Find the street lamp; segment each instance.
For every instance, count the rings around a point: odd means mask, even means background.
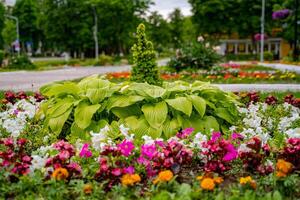
[[[16,21],[16,26],[17,40],[20,46],[20,42],[19,27],[19,21],[17,17],[10,15],[6,15],[4,16],[8,18]],[[21,48],[20,50],[19,48],[18,55],[20,55]]]
[[[265,0],[262,0],[262,9],[261,24],[261,37],[260,39],[261,43],[260,58],[260,62],[263,62],[264,60],[264,33],[265,17]]]

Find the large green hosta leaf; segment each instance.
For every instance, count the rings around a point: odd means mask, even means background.
[[[143,116],[139,118],[135,116],[132,116],[125,119],[125,124],[129,127],[131,132],[134,133],[136,138],[141,138],[143,135],[147,135],[152,137],[153,138],[157,138],[161,136],[162,132],[162,127],[158,129],[152,128],[147,121],[144,116]]]
[[[158,86],[150,85],[146,83],[132,83],[128,89],[131,91],[133,91],[137,94],[144,97],[148,98],[152,98],[156,99],[157,98],[161,98],[166,94],[166,90],[163,88]]]
[[[192,95],[191,94],[190,98],[193,104],[193,105],[199,114],[201,118],[205,115],[206,107],[206,103],[204,99],[198,96]]]
[[[217,108],[215,111],[215,115],[228,122],[232,124],[234,124],[234,120],[235,120],[234,116],[232,116],[228,109],[224,108]]]
[[[134,104],[143,100],[144,100],[144,97],[138,96],[134,96],[120,95],[116,95],[112,97],[108,100],[108,104],[107,107],[109,110],[116,107],[126,107]]]
[[[57,117],[51,117],[48,122],[48,126],[51,130],[53,132],[56,134],[59,134],[62,130],[63,127],[65,123],[69,117],[72,111],[72,108],[70,108],[61,115]]]
[[[199,128],[200,128],[202,132],[206,133],[210,133],[211,130],[215,131],[219,131],[220,129],[220,128],[219,124],[215,117],[211,116],[205,116],[201,121]]]
[[[79,94],[80,90],[76,83],[70,82],[66,82],[62,84],[55,84],[51,86],[46,87],[43,89],[41,91],[42,94],[49,97],[56,96],[62,96],[70,94],[71,95],[77,96]]]
[[[140,107],[137,105],[135,104],[130,106],[124,107],[119,107],[113,108],[112,107],[111,112],[119,118],[122,119],[126,118],[130,116],[140,116],[142,113]]]
[[[180,128],[180,126],[176,118],[171,119],[171,120],[168,118],[163,125],[163,133],[165,137],[165,138],[169,138],[173,136],[177,133]]]
[[[175,109],[184,113],[189,116],[191,115],[192,111],[192,106],[193,106],[191,101],[190,101],[185,97],[178,97],[174,99],[167,99],[166,101],[169,105]]]
[[[73,105],[74,101],[74,99],[70,98],[66,98],[64,99],[59,99],[55,104],[50,107],[48,107],[47,114],[49,116],[52,118],[54,118],[58,117],[63,114]]]
[[[147,104],[143,105],[141,110],[143,111],[145,118],[152,128],[159,129],[165,121],[167,117],[168,112],[168,108],[167,104],[163,101],[158,103],[152,104]]]
[[[78,106],[77,106],[75,110],[74,117],[75,122],[78,126],[78,127],[82,129],[86,129],[91,123],[92,118],[93,116],[101,106],[100,104],[92,105],[91,106],[88,102],[82,101],[84,102],[80,102]]]

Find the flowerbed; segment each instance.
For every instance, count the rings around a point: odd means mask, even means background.
[[[238,64],[229,63],[214,67],[210,70],[188,71],[183,71],[178,73],[167,70],[162,70],[161,77],[163,80],[168,81],[182,80],[191,82],[196,80],[207,81],[213,83],[254,83],[252,82],[261,83],[300,83],[300,77],[296,73],[290,72],[284,72],[273,70],[269,68],[264,67],[253,64],[242,65]],[[129,72],[117,72],[115,73],[110,73],[106,75],[107,79],[117,82],[127,80],[131,77]]]
[[[285,103],[277,101],[268,96],[266,103],[259,102],[258,94],[252,93],[243,96],[246,105],[239,104],[240,118],[231,127],[222,129],[222,132],[212,130],[205,132],[198,132],[192,127],[181,129],[173,136],[161,138],[153,138],[146,134],[139,138],[134,132],[123,124],[112,126],[105,125],[102,129],[87,132],[84,137],[80,137],[80,133],[70,135],[67,140],[65,134],[57,135],[44,126],[44,116],[36,115],[46,102],[52,101],[46,100],[40,95],[28,96],[23,93],[17,95],[13,93],[6,93],[6,97],[2,102],[0,116],[1,137],[0,142],[0,197],[6,199],[134,199],[282,199],[295,199],[300,198],[299,188],[300,184],[299,174],[300,166],[300,113],[298,100],[289,95],[284,99]],[[61,129],[66,134],[67,129]]]

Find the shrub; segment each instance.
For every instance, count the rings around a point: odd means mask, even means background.
[[[152,42],[148,41],[146,37],[144,24],[140,24],[137,29],[137,43],[132,47],[133,57],[133,61],[134,65],[132,68],[131,75],[132,73],[131,79],[132,81],[141,82],[146,82],[150,84],[158,85],[162,84],[159,75],[158,68],[156,62],[156,53],[154,50]]]
[[[4,51],[0,50],[0,66],[1,66],[4,59]]]
[[[11,69],[24,69],[26,70],[31,69],[35,69],[37,68],[26,55],[21,55],[19,56],[14,56],[9,58],[8,68]]]
[[[242,53],[244,54],[227,54],[225,57],[226,61],[250,61],[257,60],[258,57],[257,54],[248,54]]]
[[[272,61],[274,58],[274,56],[272,52],[264,52],[264,60],[268,61]]]
[[[113,63],[113,57],[103,54],[102,53],[99,57],[99,60],[95,63],[95,67],[96,66],[112,65]]]
[[[206,132],[212,129],[217,130],[223,129],[236,122],[238,113],[235,105],[236,101],[234,97],[216,87],[211,86],[210,84],[197,81],[192,84],[180,81],[169,83],[165,82],[162,87],[146,84],[148,83],[125,83],[115,84],[94,76],[82,80],[78,83],[69,82],[47,86],[41,89],[42,94],[50,98],[49,100],[42,105],[41,114],[46,115],[46,127],[49,127],[52,132],[58,135],[62,132],[75,134],[84,137],[86,133],[92,130],[97,131],[102,127],[108,124],[125,124],[139,138],[146,134],[155,138],[162,136],[169,138],[182,128],[193,127],[198,131]]]
[[[185,44],[182,48],[177,51],[177,53],[176,57],[171,58],[171,60],[168,64],[169,67],[176,69],[177,72],[188,69],[194,70],[205,69],[209,69],[215,64],[221,60],[221,56],[217,54],[215,50],[211,47],[207,47],[205,43],[203,42],[193,42],[189,44]]]

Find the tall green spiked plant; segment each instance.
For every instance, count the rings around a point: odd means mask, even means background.
[[[152,42],[148,41],[146,37],[144,24],[140,24],[137,29],[137,42],[132,48],[134,66],[132,68],[131,76],[131,80],[137,82],[146,82],[150,84],[159,85],[161,85],[161,82],[157,65],[156,60],[156,54],[154,50]]]
[[[40,114],[44,114],[46,118],[45,123],[45,127],[55,134],[60,137],[70,134],[74,134],[82,139],[91,131],[96,131],[108,124],[115,126],[123,124],[130,128],[131,133],[135,134],[139,138],[145,135],[149,135],[154,138],[161,137],[169,138],[182,128],[193,127],[198,131],[209,132],[213,129],[214,131],[225,130],[237,121],[238,113],[236,106],[237,102],[235,97],[207,83],[197,81],[192,84],[180,81],[170,83],[166,82],[159,86],[151,85],[146,83],[126,82],[119,84],[115,84],[94,76],[82,80],[78,83],[68,82],[47,86],[41,89],[42,94],[48,97],[48,100],[42,104]],[[112,137],[119,137],[117,134]]]

